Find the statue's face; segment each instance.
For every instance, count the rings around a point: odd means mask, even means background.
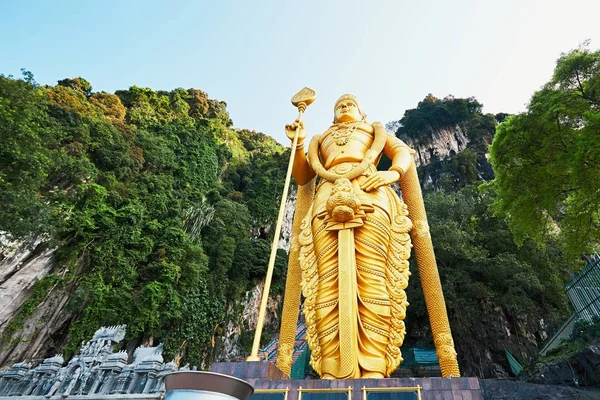
[[[335,122],[339,122],[360,121],[362,118],[362,116],[357,105],[354,101],[350,100],[342,100],[336,104],[334,112],[335,114]]]

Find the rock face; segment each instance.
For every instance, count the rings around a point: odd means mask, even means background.
[[[483,398],[487,400],[515,400],[522,399],[539,400],[562,399],[594,400],[600,398],[600,392],[596,391],[578,389],[571,387],[555,385],[543,385],[516,381],[504,380],[495,380],[489,379],[487,380],[480,380],[480,384],[483,391]]]
[[[543,364],[538,364],[536,370],[528,379],[534,383],[555,384],[564,384],[586,386],[593,386],[600,385],[600,339],[591,343],[575,354],[567,358]]]
[[[19,244],[8,245],[0,258],[0,334],[2,334],[8,323],[23,304],[29,297],[34,284],[47,275],[53,268],[53,262],[52,257],[55,249],[47,249],[44,243],[39,240],[34,243],[32,248],[21,250]]]
[[[32,294],[32,289],[36,283],[54,270],[55,266],[53,256],[55,249],[48,249],[45,243],[38,241],[29,249],[21,249],[16,243],[12,246],[3,246],[4,252],[0,262],[0,335],[4,338],[0,342],[0,366],[6,366],[21,360],[39,359],[62,348],[71,316],[64,308],[69,297],[62,289],[58,289],[56,285],[50,286],[44,293],[38,305],[27,315],[22,314],[22,318],[17,325],[12,326],[13,332],[6,331],[11,327],[11,321],[17,316]]]
[[[240,342],[242,332],[244,331],[253,338],[255,328],[257,323],[261,297],[264,286],[264,281],[262,281],[246,294],[245,298],[240,307],[241,313],[237,311],[238,307],[229,306],[228,315],[228,322],[222,327],[222,332],[217,339],[213,357],[213,361],[220,362],[228,362],[244,360],[247,355]],[[280,321],[278,311],[282,303],[282,296],[278,294],[271,294],[267,303],[267,310],[265,316],[263,332],[267,331],[274,332],[279,330]],[[260,342],[263,347],[268,344]]]
[[[539,347],[543,342],[542,337],[546,336],[545,326],[538,320],[528,315],[523,315],[511,319],[500,307],[488,307],[482,320],[474,324],[466,324],[460,320],[460,315],[450,321],[452,328],[459,359],[459,363],[463,376],[476,376],[486,378],[499,378],[504,379],[513,375],[505,353],[505,349],[521,362],[535,358]],[[417,342],[426,335],[422,332],[413,332],[411,336],[411,341]]]
[[[297,197],[297,189],[295,185],[292,185],[289,190],[285,208],[284,217],[282,223],[282,227],[280,239],[278,243],[278,248],[288,251],[290,246],[292,225],[293,221],[294,213],[296,207]]]
[[[428,164],[434,156],[442,158],[455,154],[463,150],[467,147],[469,140],[465,132],[458,124],[453,127],[432,130],[429,138],[422,143],[418,143],[410,138],[402,138],[406,144],[415,150],[415,163],[417,167]]]

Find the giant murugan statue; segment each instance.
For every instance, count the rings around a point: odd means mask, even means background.
[[[386,132],[381,122],[369,124],[355,96],[343,95],[335,102],[334,122],[323,134],[313,136],[306,155],[304,149],[305,129],[300,119],[286,127],[286,134],[292,139],[298,135],[292,174],[298,185],[298,200],[294,220],[278,358],[278,366],[285,372],[290,373],[296,323],[301,291],[305,299],[303,310],[307,327],[306,336],[311,352],[311,366],[323,379],[386,378],[398,367],[402,360],[400,349],[405,335],[404,320],[408,303],[405,291],[410,276],[408,259],[414,246],[435,342],[443,376],[460,376],[435,260],[412,150],[398,138]],[[391,160],[391,167],[385,171],[378,171],[377,166],[383,154]],[[400,181],[403,199],[399,198],[390,185]]]

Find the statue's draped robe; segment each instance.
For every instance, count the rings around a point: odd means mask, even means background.
[[[340,379],[361,377],[369,373],[378,373],[388,376],[396,369],[402,360],[400,349],[405,335],[404,320],[408,303],[405,292],[410,274],[408,269],[411,244],[409,233],[412,227],[406,206],[389,186],[383,186],[369,192],[360,189],[360,183],[369,175],[377,171],[373,164],[365,173],[351,181],[354,193],[360,201],[360,209],[355,218],[347,223],[335,223],[326,211],[326,203],[335,184],[322,178],[314,194],[312,204],[301,224],[299,239],[302,294],[305,298],[303,310],[307,326],[307,341],[312,351],[311,365],[320,376]],[[340,163],[328,169],[341,172],[353,167],[352,163]]]

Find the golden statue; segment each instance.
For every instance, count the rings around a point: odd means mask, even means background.
[[[294,338],[301,291],[305,299],[303,311],[307,326],[307,340],[312,352],[310,365],[324,379],[387,378],[402,362],[400,349],[405,335],[404,320],[408,303],[405,292],[410,274],[408,258],[414,246],[437,352],[443,376],[459,376],[458,366],[416,171],[412,150],[401,140],[386,132],[382,124],[367,122],[356,98],[351,95],[343,95],[335,102],[334,123],[323,133],[312,138],[306,155],[304,151],[305,128],[300,119],[286,126],[286,135],[297,143],[293,160],[292,174],[298,185],[298,199],[293,228],[277,364],[288,375],[291,369]],[[393,163],[387,171],[378,171],[376,167],[384,153]],[[389,186],[400,180],[404,203]]]

